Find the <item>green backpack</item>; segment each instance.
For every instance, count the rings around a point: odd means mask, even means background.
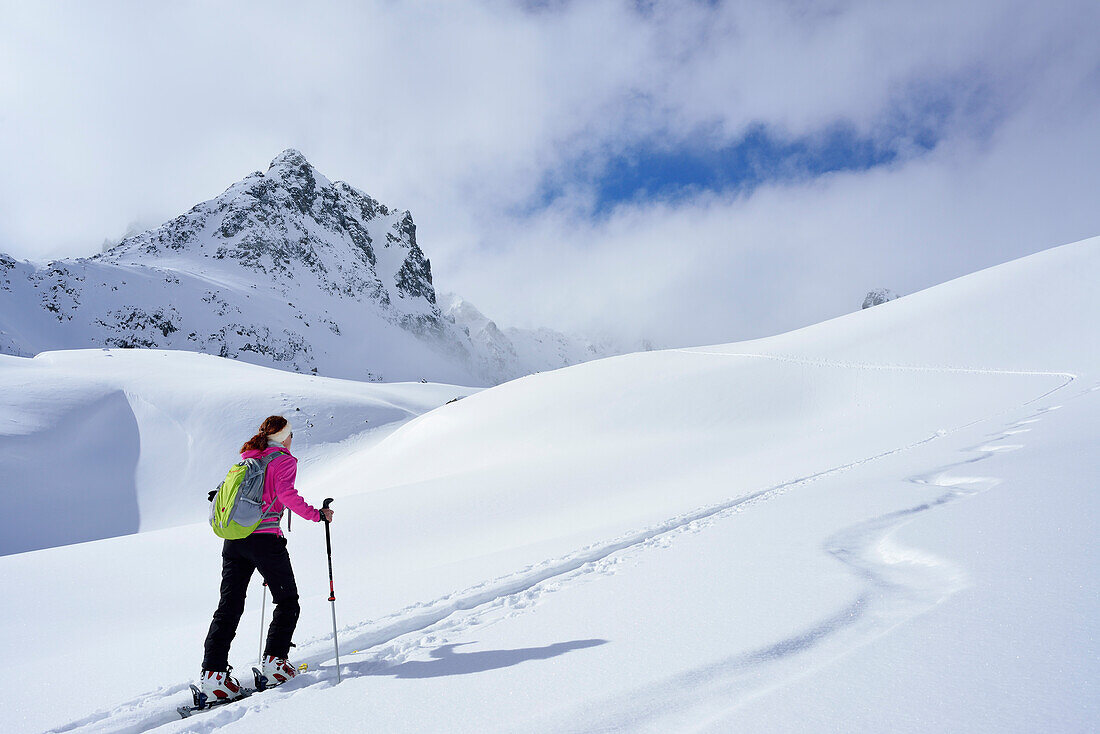
[[[226,539],[240,539],[248,536],[256,529],[262,520],[278,516],[282,513],[264,513],[262,506],[262,500],[266,468],[273,459],[288,452],[276,451],[264,457],[244,459],[230,468],[225,479],[213,494],[209,518],[212,529],[218,537]]]

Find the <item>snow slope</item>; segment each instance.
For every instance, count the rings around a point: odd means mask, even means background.
[[[201,523],[0,558],[0,572],[13,592],[0,601],[0,649],[51,706],[4,695],[0,723],[6,730],[103,731],[254,731],[315,726],[319,710],[336,731],[1092,731],[1097,725],[1097,503],[1091,482],[1100,466],[1096,445],[1100,400],[1100,304],[1091,291],[1100,273],[1099,238],[1048,251],[797,332],[748,343],[622,356],[522,378],[424,414],[363,451],[341,453],[301,473],[301,491],[312,500],[338,493],[333,536],[344,683],[334,686],[323,539],[318,525],[296,524],[289,542],[304,602],[295,652],[312,670],[284,687],[198,719],[173,720],[200,662],[202,637],[216,601],[217,545]],[[256,654],[259,613],[257,581],[231,660],[243,669]],[[98,660],[105,673],[74,689],[55,673],[74,660]]]

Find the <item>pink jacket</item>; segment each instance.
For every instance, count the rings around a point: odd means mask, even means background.
[[[279,517],[273,517],[262,521],[253,534],[265,533],[283,536],[279,525],[283,510],[288,508],[305,519],[316,522],[322,521],[320,511],[307,503],[298,493],[294,485],[296,474],[297,459],[286,449],[281,447],[269,447],[262,450],[248,450],[241,454],[242,459],[249,458],[259,458],[280,451],[286,454],[272,460],[268,465],[266,471],[262,503],[265,512],[279,513]]]

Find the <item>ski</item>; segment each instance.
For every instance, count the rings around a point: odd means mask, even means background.
[[[258,668],[253,667],[255,688],[242,687],[240,696],[230,699],[223,699],[210,702],[196,685],[190,685],[193,701],[193,706],[179,706],[176,710],[181,718],[186,718],[196,713],[220,707],[240,700],[267,689],[276,687],[279,683],[269,686],[267,677],[263,675]],[[298,666],[298,672],[305,672],[309,668],[305,662]]]
[[[230,699],[221,699],[209,702],[206,697],[195,684],[190,685],[193,701],[193,706],[179,706],[176,710],[181,718],[187,718],[198,712],[206,711],[239,701],[267,688],[267,679],[256,667],[252,668],[255,680],[255,688],[242,687],[240,696]]]

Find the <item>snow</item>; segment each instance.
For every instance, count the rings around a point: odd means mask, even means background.
[[[61,446],[79,447],[96,475],[115,466],[188,460],[182,485],[140,481],[138,533],[0,557],[7,593],[0,603],[0,650],[35,695],[0,698],[0,728],[6,731],[249,731],[315,728],[320,710],[332,731],[1093,731],[1097,725],[1098,638],[1096,444],[1100,418],[1100,304],[1092,292],[1100,272],[1100,237],[1031,256],[807,329],[755,342],[628,355],[525,377],[436,408],[456,389],[433,385],[367,385],[276,373],[211,357],[170,352],[72,352],[0,360],[0,447],[7,462],[18,438],[41,463]],[[288,541],[303,599],[295,655],[311,669],[284,687],[182,722],[173,712],[198,672],[202,640],[217,598],[218,545],[207,527],[176,503],[203,471],[216,472],[271,404],[334,419],[306,441],[298,488],[312,502],[335,495],[332,531],[343,681],[335,686],[323,533],[319,525],[296,522]],[[258,651],[260,585],[256,580],[230,661],[245,671]],[[389,430],[356,436],[354,422],[387,410]],[[9,509],[28,504],[22,488],[4,493]],[[86,428],[73,437],[59,432],[77,417]]]

